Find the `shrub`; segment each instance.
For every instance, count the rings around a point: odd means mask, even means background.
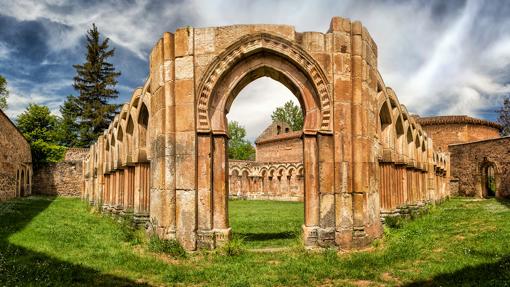
[[[240,255],[245,252],[245,249],[244,242],[243,238],[238,237],[234,237],[222,246],[222,251],[225,255],[230,256],[236,256]]]
[[[393,228],[397,229],[402,227],[403,225],[403,219],[399,216],[386,216],[384,220],[385,225],[391,228]]]

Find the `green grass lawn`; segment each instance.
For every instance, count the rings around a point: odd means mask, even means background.
[[[125,231],[125,227],[114,220],[91,211],[85,203],[77,199],[40,197],[32,197],[0,203],[0,286],[126,286],[161,285],[230,286],[382,286],[404,285],[409,286],[510,286],[510,202],[506,201],[455,198],[435,207],[427,214],[396,229],[387,229],[384,238],[365,251],[342,253],[334,250],[308,251],[298,245],[294,235],[303,221],[303,207],[298,203],[251,201],[234,201],[230,203],[230,218],[235,238],[243,237],[246,248],[274,246],[292,246],[287,250],[276,252],[257,252],[245,251],[235,256],[227,256],[224,249],[211,252],[197,252],[180,259],[149,251],[147,240],[138,233],[134,235]]]
[[[284,247],[294,245],[300,240],[302,226],[304,221],[304,204],[300,202],[264,201],[233,200],[229,202],[229,218],[233,234],[233,238],[241,238],[247,248]]]

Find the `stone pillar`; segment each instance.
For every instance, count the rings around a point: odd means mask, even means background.
[[[163,38],[160,39],[151,52],[150,57],[150,71],[151,79],[149,89],[151,96],[151,113],[149,122],[150,142],[150,185],[150,196],[146,196],[148,207],[146,212],[150,212],[151,227],[161,238],[168,239],[175,238],[176,229],[175,224],[175,191],[176,173],[175,155],[176,151],[175,136],[175,119],[176,115],[175,104],[175,69],[174,36],[169,33],[164,33]],[[186,115],[180,115],[185,120],[189,120]]]
[[[175,153],[175,167],[176,181],[175,185],[176,195],[175,213],[176,237],[186,250],[196,250],[197,214],[197,139],[195,123],[195,90],[193,46],[194,28],[181,28],[176,31],[175,36]]]
[[[129,208],[130,197],[130,193],[131,189],[130,184],[130,180],[131,180],[128,166],[126,166],[123,170],[123,198],[122,202],[123,210],[123,214],[130,214],[132,211],[130,207]]]
[[[213,157],[212,170],[213,192],[213,203],[214,209],[213,222],[213,226],[215,234],[215,243],[217,246],[222,244],[230,238],[231,230],[229,225],[228,210],[228,156],[227,152],[228,138],[226,135],[213,135]]]
[[[318,234],[318,244],[321,246],[330,246],[335,245],[335,232],[336,222],[335,218],[336,212],[335,207],[334,184],[334,136],[327,134],[319,134],[317,138],[318,142],[318,149],[317,153],[318,159],[318,180],[320,196],[319,199],[319,224],[320,228]]]
[[[116,172],[117,176],[117,192],[116,207],[116,211],[117,213],[121,213],[123,211],[124,207],[124,170],[119,168]]]
[[[197,185],[198,191],[198,210],[197,243],[197,247],[202,249],[211,249],[215,248],[213,226],[213,207],[212,188],[211,184],[213,180],[212,177],[212,153],[213,155],[212,139],[210,134],[200,134],[198,137],[198,164],[197,168],[198,174],[197,173],[198,179]]]
[[[319,197],[319,171],[317,138],[313,135],[304,135],[303,143],[304,149],[303,155],[304,174],[305,172],[304,185],[304,189],[305,197],[304,201],[305,209],[305,222],[303,228],[305,245],[312,246],[318,244],[319,210],[320,206],[319,205],[320,198]]]
[[[133,220],[135,224],[139,226],[143,226],[147,223],[149,219],[148,200],[150,184],[149,180],[150,174],[150,165],[147,163],[136,163],[134,169],[134,215]]]

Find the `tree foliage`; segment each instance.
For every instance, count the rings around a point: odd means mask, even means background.
[[[80,134],[80,124],[78,123],[78,119],[81,113],[80,106],[76,97],[69,95],[64,103],[60,107],[60,111],[62,116],[59,127],[59,133],[61,136],[59,140],[60,144],[67,147],[86,146],[81,143],[79,138]]]
[[[58,118],[54,115],[52,115],[48,107],[34,104],[29,104],[26,110],[17,117],[17,126],[30,144],[32,153],[32,159],[35,164],[47,163],[60,161],[64,157],[65,147],[58,145],[60,137],[58,126],[59,124]]]
[[[69,133],[71,137],[70,141],[65,144],[72,144],[78,146],[88,146],[95,141],[102,131],[107,128],[117,112],[119,106],[108,102],[118,97],[118,92],[115,88],[117,81],[117,77],[121,75],[109,61],[108,63],[108,58],[114,56],[115,49],[109,49],[109,38],[101,39],[100,33],[94,23],[92,28],[88,30],[86,38],[87,44],[87,49],[86,60],[84,64],[72,65],[76,70],[73,87],[79,92],[79,96],[75,97],[69,96],[62,107],[62,113],[63,119],[68,123],[62,128],[69,128]],[[76,123],[75,125],[69,124],[72,122]]]
[[[501,132],[502,136],[506,136],[510,135],[510,96],[506,96],[503,101],[503,105],[499,111],[499,114],[498,123],[502,125],[502,127],[503,127]]]
[[[7,88],[7,82],[5,78],[1,75],[0,76],[0,109],[3,110],[7,109],[8,105],[7,104],[7,99],[9,95],[9,92]]]
[[[228,123],[228,131],[230,138],[228,145],[228,155],[230,159],[243,160],[255,160],[255,149],[250,142],[246,138],[246,132],[245,128],[241,126],[238,122],[234,121]]]
[[[271,117],[273,121],[279,121],[287,123],[292,129],[294,131],[303,130],[304,119],[302,111],[300,107],[296,105],[293,101],[288,101],[281,107],[276,108],[273,112]]]

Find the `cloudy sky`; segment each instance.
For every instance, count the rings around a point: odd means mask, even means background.
[[[134,88],[143,84],[148,72],[147,56],[152,46],[164,32],[188,25],[198,27],[256,23],[274,23],[295,25],[297,31],[327,31],[331,17],[336,15],[362,21],[378,44],[379,52],[379,69],[387,85],[395,90],[400,100],[411,112],[423,115],[450,114],[465,114],[494,120],[498,116],[495,112],[502,102],[502,97],[510,94],[510,1],[430,1],[426,0],[408,1],[342,1],[338,0],[324,1],[271,0],[263,1],[215,1],[211,0],[173,1],[74,1],[52,0],[16,1],[0,0],[0,74],[8,79],[10,92],[8,115],[13,119],[31,103],[48,105],[55,114],[67,95],[77,93],[72,89],[73,65],[84,61],[84,35],[92,23],[96,23],[100,31],[109,38],[117,53],[112,61],[123,74],[119,79],[120,103],[128,100]],[[294,96],[281,85],[271,80],[262,78],[247,86],[233,104],[229,119],[237,120],[247,127],[249,137],[252,141],[269,122],[272,110]]]

